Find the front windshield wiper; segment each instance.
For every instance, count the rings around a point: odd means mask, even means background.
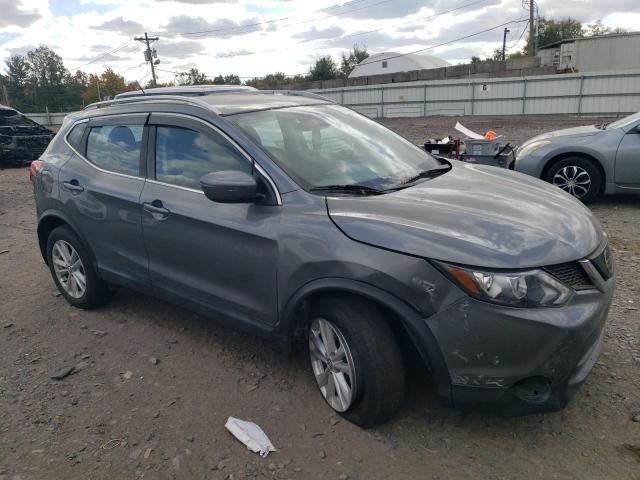
[[[447,165],[445,166],[436,168],[423,171],[416,175],[403,182],[402,181],[402,185],[407,185],[415,182],[421,179],[432,178],[436,177],[445,173],[451,169],[451,165]]]
[[[354,193],[358,193],[364,196],[369,195],[378,195],[386,192],[385,190],[381,190],[371,187],[363,185],[353,184],[346,184],[342,185],[332,185],[320,186],[314,187],[309,190],[312,192],[317,192],[326,191],[335,192]]]
[[[595,128],[603,130],[606,130],[606,127],[610,124],[608,123],[600,123],[602,124],[597,124],[596,123]]]

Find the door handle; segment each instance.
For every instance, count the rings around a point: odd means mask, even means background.
[[[154,216],[154,218],[160,219],[165,218],[170,214],[170,210],[164,207],[162,201],[158,200],[154,200],[153,202],[149,203],[143,203],[143,208]]]
[[[65,188],[73,192],[79,192],[77,193],[84,191],[84,187],[80,186],[77,180],[74,179],[69,181],[64,181],[63,184],[64,188]]]

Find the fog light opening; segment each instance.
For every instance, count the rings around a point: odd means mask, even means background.
[[[543,403],[549,400],[551,393],[551,386],[549,381],[545,377],[539,376],[534,377],[530,377],[517,382],[511,389],[512,393],[521,400],[528,403]]]

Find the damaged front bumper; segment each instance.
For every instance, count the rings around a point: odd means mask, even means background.
[[[53,137],[53,134],[35,135],[12,135],[0,132],[0,166],[26,166],[32,161],[39,158],[46,149]]]
[[[604,328],[613,293],[615,280],[611,278],[600,290],[578,291],[569,304],[563,307],[526,309],[500,306],[468,298],[459,301],[426,321],[438,344],[444,358],[450,384],[448,404],[458,409],[472,411],[482,410],[511,415],[547,412],[561,409],[570,401],[597,361],[602,345]]]

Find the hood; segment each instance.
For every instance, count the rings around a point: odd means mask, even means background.
[[[552,139],[560,137],[575,136],[577,137],[582,136],[588,136],[597,134],[603,132],[603,130],[596,128],[595,125],[591,125],[587,126],[582,126],[558,130],[542,134],[535,137],[525,142],[522,146],[524,146],[535,141]]]
[[[328,211],[331,218],[340,229],[353,240],[379,247],[417,256],[474,266],[497,268],[525,268],[547,266],[580,259],[593,252],[601,242],[603,234],[597,220],[583,204],[561,190],[532,177],[508,170],[453,161],[453,167],[448,173],[402,190],[380,196],[327,198]]]

